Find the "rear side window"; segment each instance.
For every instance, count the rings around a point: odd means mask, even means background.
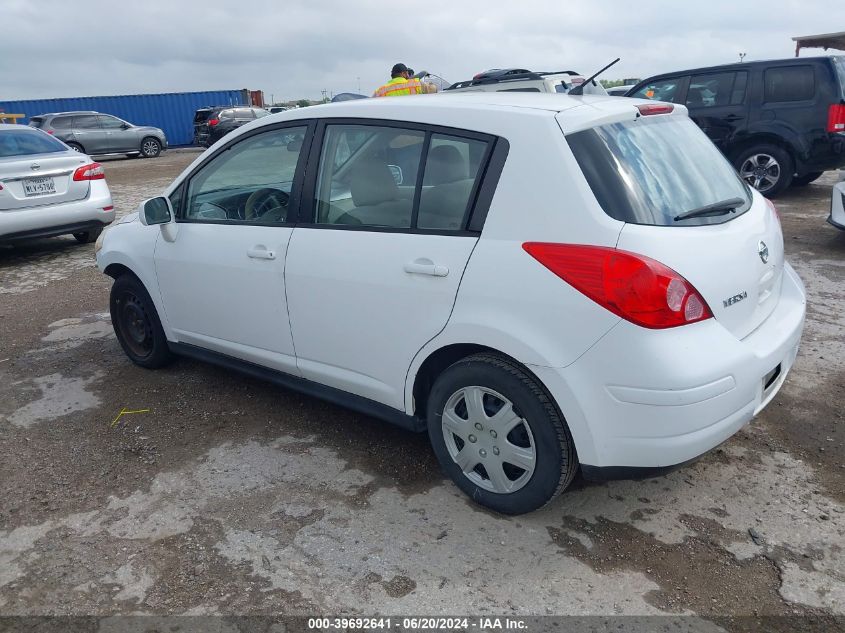
[[[60,142],[45,133],[35,130],[29,130],[25,129],[8,131],[0,129],[0,158],[41,154],[68,151],[67,147]]]
[[[844,101],[845,99],[845,56],[837,56],[835,57],[831,57],[835,71],[838,76],[839,84],[839,93]]]
[[[751,199],[748,189],[732,167],[702,131],[686,116],[656,116],[605,125],[567,135],[567,141],[599,204],[610,217],[628,223],[658,226],[685,226],[724,223],[744,213],[750,206]],[[680,220],[675,220],[680,214],[738,197],[745,202],[734,211],[723,215],[706,215]]]
[[[326,130],[316,192],[316,222],[321,224],[449,231],[464,231],[490,145],[488,141],[404,128],[355,125],[329,125]]]
[[[770,68],[764,71],[764,101],[768,103],[810,100],[815,96],[815,82],[813,66],[807,65],[805,66],[791,66]]]
[[[42,117],[33,117],[30,119],[29,126],[32,127],[37,128],[41,128],[43,125],[44,121]]]
[[[702,108],[741,104],[744,100],[747,72],[727,72],[691,76],[686,98],[686,105],[690,108]]]
[[[235,111],[235,118],[240,119],[251,119],[255,118],[255,116],[252,109],[248,108],[236,108]]]
[[[70,129],[72,125],[72,117],[64,116],[53,118],[50,124],[54,129]]]

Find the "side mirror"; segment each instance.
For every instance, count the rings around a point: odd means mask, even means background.
[[[403,173],[401,167],[394,165],[388,165],[388,168],[392,175],[397,186],[403,184]]]
[[[121,124],[121,129],[125,130],[130,128],[131,126],[131,125],[125,122]]]
[[[139,216],[140,220],[143,225],[157,225],[172,222],[174,214],[170,201],[167,197],[162,196],[149,199],[144,202]]]

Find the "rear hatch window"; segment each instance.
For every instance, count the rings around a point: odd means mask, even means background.
[[[213,110],[209,109],[202,109],[195,112],[194,120],[194,124],[201,124],[205,122],[209,117]]]
[[[0,130],[0,158],[16,157],[67,151],[67,147],[55,139],[41,132],[35,132],[24,128],[20,130]]]
[[[746,184],[742,182],[732,167],[702,131],[687,117],[675,115],[656,115],[604,125],[566,135],[568,143],[597,200],[608,216],[627,223],[656,226],[682,226],[720,224],[731,220],[746,212],[751,206],[751,194]]]

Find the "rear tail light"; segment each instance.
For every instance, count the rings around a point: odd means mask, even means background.
[[[94,162],[83,166],[76,169],[73,175],[73,181],[84,181],[105,179],[105,175],[103,167],[100,163]]]
[[[829,109],[829,116],[827,128],[827,132],[845,132],[845,104],[832,104]]]
[[[55,131],[56,130],[51,129],[47,129],[46,132],[51,135],[53,135]]]
[[[674,104],[656,103],[654,104],[644,104],[636,106],[640,114],[644,116],[663,114],[670,114],[674,109]]]
[[[108,212],[114,210],[114,206],[112,205],[101,208],[104,212]]]
[[[645,256],[611,248],[579,245],[530,242],[523,244],[523,249],[552,272],[582,293],[606,309],[635,324],[649,329],[665,329],[697,322],[713,317],[712,313],[704,299],[692,285],[678,273],[657,261]]]
[[[208,126],[212,127],[216,126],[219,122],[219,119],[215,118],[213,118],[208,120]]]

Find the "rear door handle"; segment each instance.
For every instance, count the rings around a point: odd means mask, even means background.
[[[744,116],[733,114],[731,114],[724,117],[724,120],[728,122],[734,122],[745,118]]]
[[[448,275],[449,271],[448,267],[435,265],[432,260],[425,258],[419,258],[404,265],[404,272],[411,274],[417,274],[428,275],[438,277],[444,277]]]
[[[271,260],[275,259],[275,251],[269,250],[263,245],[257,245],[247,251],[248,257],[255,259],[262,259]]]

